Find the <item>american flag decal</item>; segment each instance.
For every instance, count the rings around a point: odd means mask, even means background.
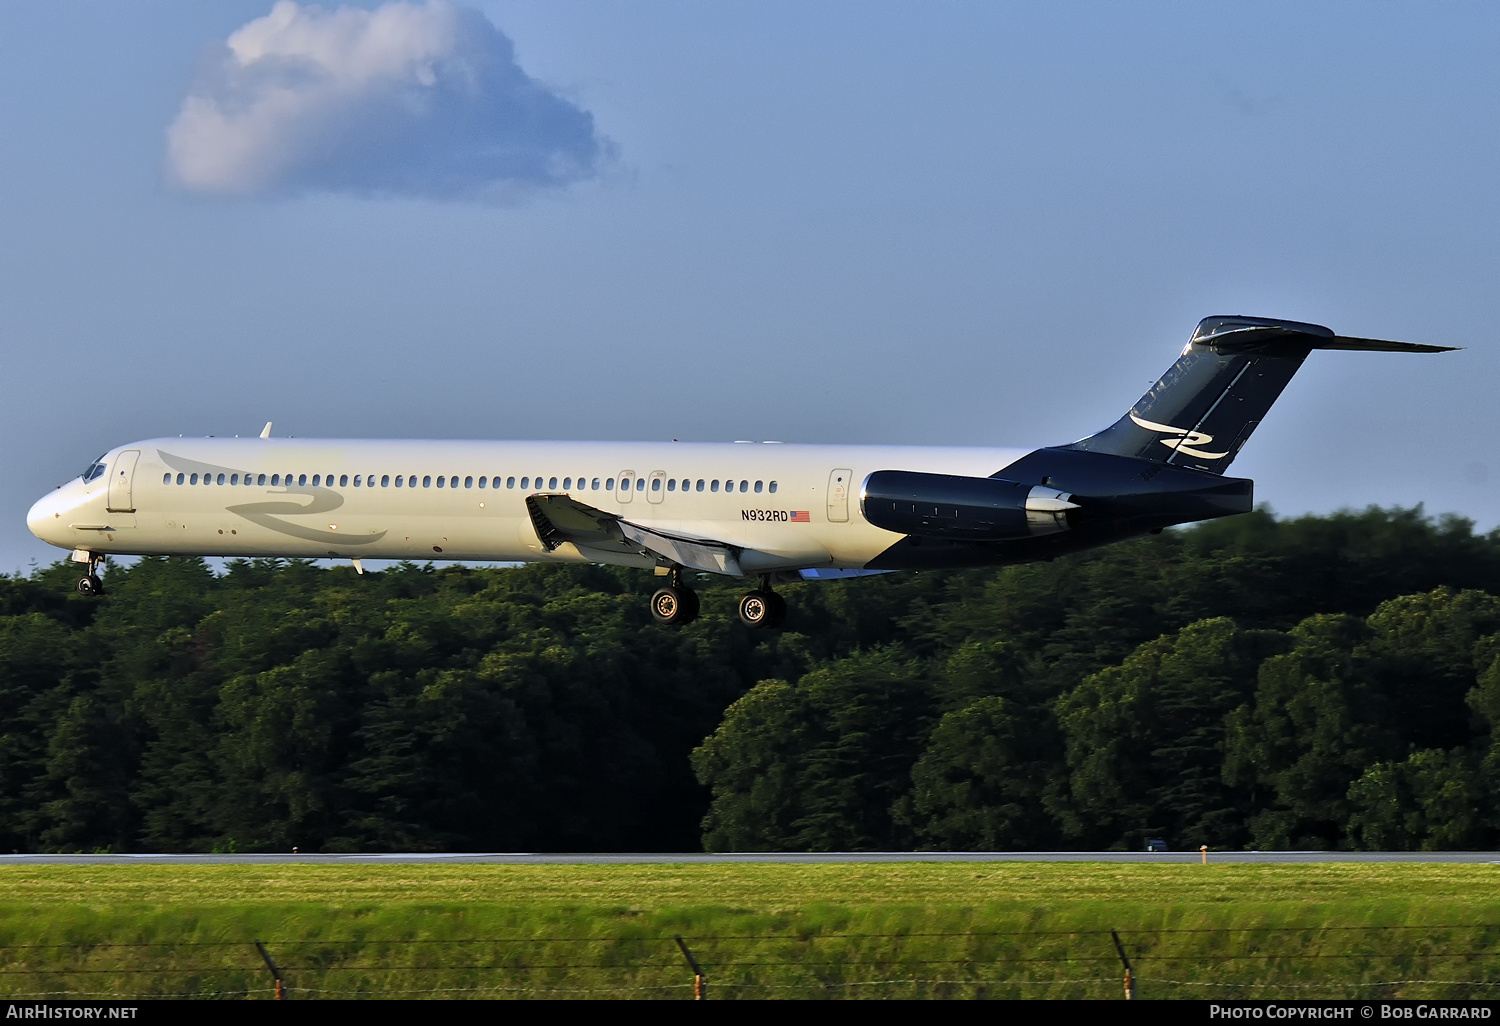
[[[790,522],[795,523],[810,523],[809,511],[794,511],[790,511]]]

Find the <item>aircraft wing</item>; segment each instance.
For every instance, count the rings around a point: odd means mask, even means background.
[[[631,523],[617,515],[597,509],[565,495],[545,494],[526,497],[526,505],[542,545],[550,552],[565,543],[605,552],[646,553],[693,570],[743,577],[739,562],[740,548],[716,540],[680,537]]]

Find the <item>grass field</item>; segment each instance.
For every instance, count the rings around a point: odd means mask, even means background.
[[[1188,865],[1044,863],[717,865],[6,866],[0,869],[0,996],[270,996],[271,976],[252,943],[259,938],[279,965],[293,997],[691,997],[693,977],[672,937],[681,934],[706,972],[710,997],[1121,997],[1122,968],[1109,932],[1116,929],[1133,962],[1139,997],[1484,998],[1500,996],[1500,866],[1465,864]]]

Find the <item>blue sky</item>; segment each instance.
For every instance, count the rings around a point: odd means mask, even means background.
[[[267,419],[295,436],[667,439],[1039,445],[1069,441],[1115,420],[1171,361],[1201,316],[1240,313],[1313,321],[1353,334],[1468,347],[1448,356],[1315,353],[1234,466],[1279,513],[1415,503],[1497,526],[1500,359],[1489,328],[1500,276],[1500,8],[1486,4],[480,3],[447,8],[450,30],[384,91],[229,62],[229,41],[273,12],[271,2],[0,4],[0,510],[0,570],[58,556],[24,529],[28,504],[110,446],[155,435],[254,434]],[[281,10],[318,45],[341,46],[326,21],[373,25],[328,5]],[[360,4],[402,46],[435,24],[434,7],[417,5],[400,32],[392,9]],[[248,129],[236,119],[283,92],[302,105]],[[185,158],[171,148],[179,124],[198,146]]]

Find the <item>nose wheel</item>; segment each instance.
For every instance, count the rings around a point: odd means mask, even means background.
[[[699,613],[700,605],[697,593],[682,583],[680,571],[674,568],[668,579],[668,584],[654,592],[650,601],[651,615],[657,624],[677,626],[686,625],[696,619]]]
[[[76,585],[76,590],[79,595],[86,597],[96,597],[104,594],[104,586],[98,572],[105,558],[101,556],[91,557],[88,561],[88,573],[79,579]]]

